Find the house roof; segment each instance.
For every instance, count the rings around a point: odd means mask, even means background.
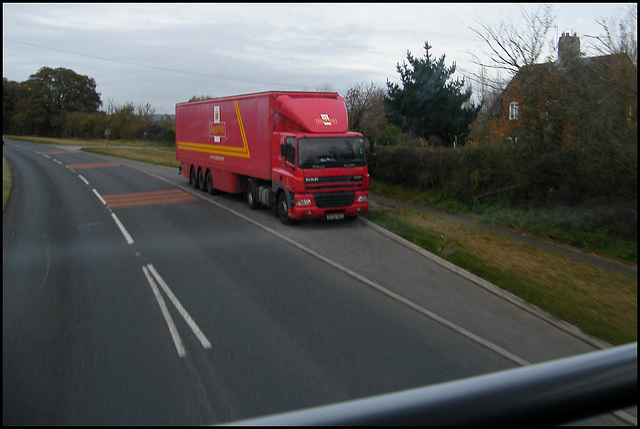
[[[571,62],[565,61],[563,63],[555,62],[540,63],[526,66],[521,68],[519,72],[515,75],[500,95],[489,108],[487,112],[490,117],[499,117],[503,115],[503,106],[505,94],[517,92],[519,88],[524,87],[533,82],[540,79],[546,79],[554,73],[560,72],[568,66]],[[637,88],[637,68],[626,53],[614,54],[583,58],[585,68],[593,72],[594,79],[597,79],[602,82],[609,82],[614,83],[615,77],[620,76],[618,73],[629,73],[632,79],[631,84]]]

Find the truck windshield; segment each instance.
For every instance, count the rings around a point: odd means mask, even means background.
[[[337,167],[360,166],[366,165],[365,148],[363,138],[357,137],[325,137],[321,138],[300,138],[298,141],[298,167],[303,168],[320,168]]]

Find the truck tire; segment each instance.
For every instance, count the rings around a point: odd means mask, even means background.
[[[285,192],[281,192],[278,197],[277,210],[278,216],[283,224],[288,225],[293,223],[293,220],[288,217],[288,205],[287,198]]]
[[[204,180],[204,176],[202,170],[203,169],[198,169],[198,175],[197,173],[198,181],[198,188],[201,190],[205,191],[206,189]]]
[[[256,188],[254,180],[250,179],[247,180],[246,189],[246,200],[248,205],[250,209],[256,209],[259,205],[258,200],[257,202]]]
[[[195,168],[193,167],[191,167],[190,174],[190,180],[189,182],[193,188],[198,188],[197,176],[196,175]]]
[[[213,187],[211,171],[207,170],[205,181],[206,191],[210,194],[214,194],[215,191]]]

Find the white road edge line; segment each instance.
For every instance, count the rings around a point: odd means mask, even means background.
[[[94,188],[92,191],[102,203],[102,204],[106,206],[107,205],[106,201],[102,198],[98,191]]]
[[[211,345],[209,341],[195,322],[181,304],[172,292],[166,283],[155,269],[151,263],[146,266],[160,286],[164,291],[168,297],[200,342],[205,349],[210,349]]]
[[[430,318],[438,323],[449,328],[463,336],[517,364],[522,366],[526,366],[532,363],[485,339],[422,307],[363,276],[330,259],[262,224],[236,211],[187,188],[179,187],[182,189],[201,200],[206,201],[246,221],[271,234],[312,256],[320,260],[355,279],[368,286]],[[175,186],[175,184],[159,176],[135,167],[130,167]]]
[[[400,303],[405,305],[448,328],[486,348],[521,366],[526,366],[532,363],[485,339],[442,317],[418,305],[406,298],[349,269],[342,265],[287,237],[272,229],[230,208],[224,206],[214,201],[201,197],[202,200],[208,201],[221,208],[239,217],[272,234],[295,247],[317,259],[327,264]],[[194,193],[191,195],[198,195]]]
[[[154,280],[146,266],[141,267],[145,275],[152,290],[159,305],[164,318],[167,324],[175,346],[177,350],[179,357],[186,357],[186,351],[177,330],[160,292],[158,289]]]
[[[130,245],[134,243],[133,239],[124,226],[120,221],[115,214],[116,213],[111,213],[112,218],[113,218],[120,230],[128,244]]]

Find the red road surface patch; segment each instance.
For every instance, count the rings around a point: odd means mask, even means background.
[[[121,194],[101,195],[110,208],[131,207],[164,204],[168,204],[192,201],[196,199],[194,196],[179,190],[166,190],[162,191],[153,191]]]
[[[73,164],[67,164],[66,167],[73,170],[82,169],[98,168],[105,167],[109,167],[120,166],[120,164],[113,162],[101,162],[99,163],[95,163]]]
[[[75,154],[80,152],[78,151],[66,151],[62,150],[64,151],[54,151],[40,152],[40,154],[45,154],[49,155],[56,154]]]

